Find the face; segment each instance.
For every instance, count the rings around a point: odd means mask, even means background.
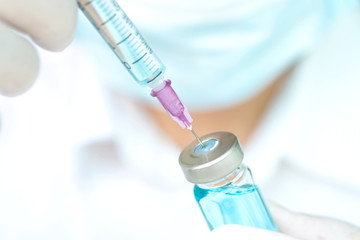
[[[129,1],[121,1],[121,6],[132,20],[156,54],[166,66],[165,77],[172,80],[174,88],[190,111],[217,109],[248,101],[269,86],[280,75],[310,52],[321,37],[324,30],[329,25],[334,14],[328,10],[333,9],[333,1],[293,0],[215,1],[197,1],[187,4],[182,1]],[[152,99],[152,104],[158,106],[157,102],[148,96],[148,91],[128,82],[132,79],[126,72],[120,73],[113,69],[108,71],[108,66],[101,69],[111,72],[111,76],[123,76],[122,79],[109,77],[111,86],[124,94],[147,102]]]

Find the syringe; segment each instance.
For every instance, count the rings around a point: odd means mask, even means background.
[[[165,109],[176,122],[183,128],[188,128],[202,144],[192,128],[192,119],[187,109],[181,101],[171,86],[171,80],[164,80],[164,76],[165,67],[149,46],[128,17],[115,0],[78,0],[78,4],[80,8],[114,52],[128,71],[139,85],[152,87],[151,96],[156,97]]]

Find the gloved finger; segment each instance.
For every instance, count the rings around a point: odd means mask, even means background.
[[[0,0],[0,19],[18,30],[27,34],[40,46],[48,50],[57,51],[64,49],[71,41],[74,37],[77,17],[77,6],[75,0],[10,0]]]
[[[257,228],[239,225],[229,224],[231,225],[225,225],[217,228],[210,232],[204,239],[211,240],[233,239],[236,240],[266,240],[297,240],[297,239],[287,235],[278,232]]]
[[[32,44],[20,36],[10,29],[4,24],[0,22],[0,44],[1,48],[0,61],[0,94],[10,96],[15,96],[27,90],[33,83],[38,75],[39,65],[39,61],[37,53]]]
[[[337,220],[328,218],[313,216],[291,212],[283,208],[278,205],[271,202],[267,202],[270,211],[276,225],[281,232],[282,232],[301,239],[324,239],[329,240],[342,239],[346,240],[355,239],[360,239],[360,229],[353,225]]]

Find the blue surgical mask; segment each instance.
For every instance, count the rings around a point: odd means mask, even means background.
[[[125,0],[118,2],[127,13],[154,51],[166,66],[165,78],[170,78],[173,83],[173,87],[190,110],[219,108],[246,101],[254,96],[270,84],[281,74],[295,63],[304,58],[316,45],[334,20],[359,6],[357,0],[226,0],[222,1],[202,0],[173,1],[159,0],[151,1],[139,0],[135,1]],[[103,64],[101,68],[102,72],[107,74],[111,87],[131,96],[148,101],[153,100],[148,94],[150,90],[142,89],[132,80],[130,75],[124,70],[118,71],[122,66],[111,59]]]

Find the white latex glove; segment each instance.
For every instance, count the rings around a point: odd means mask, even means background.
[[[36,44],[45,49],[53,51],[61,51],[70,43],[73,38],[75,31],[77,16],[77,6],[75,0],[0,0],[0,94],[11,96],[17,95],[25,91],[32,85],[36,78],[39,70],[39,58],[33,45],[22,36],[29,36]]]
[[[218,228],[209,233],[208,240],[222,239],[261,240],[307,240],[351,240],[360,239],[360,229],[350,224],[342,222],[337,220],[326,218],[294,213],[284,209],[272,203],[268,203],[269,209],[278,228],[281,233],[251,227],[236,225],[226,225]]]

